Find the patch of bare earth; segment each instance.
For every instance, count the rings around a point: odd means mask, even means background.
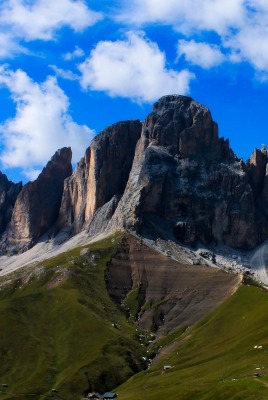
[[[228,273],[222,270],[204,265],[193,265],[176,261],[149,247],[141,240],[127,233],[121,240],[116,254],[107,267],[106,278],[107,289],[110,295],[117,303],[122,304],[131,293],[137,303],[138,312],[136,316],[141,327],[147,330],[156,332],[158,338],[182,325],[191,326],[212,311],[234,293],[241,281],[241,276]]]
[[[52,289],[58,286],[64,282],[68,277],[69,273],[68,270],[64,269],[65,270],[61,270],[56,273],[53,279],[49,281],[47,285],[47,289]]]

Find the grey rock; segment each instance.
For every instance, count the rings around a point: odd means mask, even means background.
[[[10,251],[16,252],[23,251],[33,246],[42,235],[51,228],[56,221],[61,203],[64,179],[68,177],[72,172],[71,158],[72,153],[70,148],[64,148],[57,151],[35,181],[27,183],[21,191],[16,201],[7,234],[7,246]]]
[[[88,228],[91,221],[96,221],[93,217],[96,211],[115,198],[120,198],[124,192],[132,165],[137,141],[140,137],[142,125],[139,120],[120,122],[110,126],[104,130],[97,136],[93,140],[85,155],[78,164],[76,170],[72,176],[65,181],[62,201],[57,224],[59,230],[68,226],[73,233],[78,233],[81,229]],[[106,227],[106,222],[104,221],[102,230]],[[100,230],[100,219],[98,225]]]
[[[268,220],[257,205],[255,193],[257,189],[252,184],[253,174],[242,161],[238,159],[230,148],[228,142],[218,137],[217,125],[213,120],[208,109],[190,98],[181,96],[165,96],[156,103],[152,112],[145,121],[136,152],[127,188],[109,225],[111,227],[123,227],[153,238],[173,235],[173,239],[192,246],[199,241],[205,243],[224,243],[234,247],[250,249],[268,237]]]
[[[11,219],[12,214],[15,202],[22,188],[22,182],[16,184],[8,180],[6,175],[0,172],[0,235],[6,230],[7,226]]]

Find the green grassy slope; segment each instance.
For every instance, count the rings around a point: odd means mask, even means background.
[[[159,346],[169,346],[165,357],[160,358],[149,370],[140,372],[144,366],[143,357],[148,354],[145,346],[141,346],[140,339],[146,341],[146,335],[141,335],[135,324],[130,323],[111,300],[107,292],[105,282],[105,271],[107,263],[115,253],[122,234],[118,234],[105,240],[72,250],[34,266],[22,269],[15,274],[2,277],[0,283],[0,384],[7,383],[9,388],[0,388],[0,399],[59,398],[68,400],[81,398],[85,390],[117,390],[120,400],[152,400],[164,398],[186,400],[254,400],[268,400],[268,292],[258,287],[244,285],[214,312],[190,329],[184,326],[152,346],[151,353],[155,352]],[[60,392],[54,397],[51,388],[57,388]],[[172,365],[171,369],[163,372],[163,365]],[[40,394],[31,397],[26,393]],[[260,376],[254,377],[257,372]]]
[[[210,400],[214,399],[221,400],[264,400],[268,399],[268,292],[260,288],[244,285],[222,305],[214,312],[195,326],[183,333],[179,330],[176,338],[176,334],[171,335],[170,342],[174,341],[171,353],[147,370],[137,374],[120,387],[116,389],[119,394],[121,400],[143,399],[148,400],[164,398],[186,400]],[[171,365],[171,369],[163,372],[163,365]],[[253,377],[257,372],[260,377]],[[258,345],[263,348],[253,348]]]
[[[116,244],[120,234],[109,239],[87,246],[89,252],[83,255],[85,247],[73,250],[43,262],[33,268],[21,270],[12,279],[8,276],[1,279],[0,286],[0,385],[6,382],[9,386],[6,390],[7,394],[0,393],[0,399],[29,398],[29,396],[17,393],[39,393],[51,395],[51,388],[58,388],[60,397],[67,399],[81,398],[86,389],[103,391],[113,388],[144,367],[142,358],[144,351],[139,343],[136,329],[126,319],[109,297],[105,288],[104,271],[108,262],[116,250]],[[45,396],[36,396],[35,398],[45,398]]]

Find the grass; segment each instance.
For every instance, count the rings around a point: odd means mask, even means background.
[[[130,320],[134,322],[136,320],[139,310],[139,292],[140,288],[139,285],[136,285],[129,293],[123,302],[124,305],[128,313]]]
[[[105,273],[107,262],[113,257],[122,234],[116,234],[108,239],[72,250],[2,278],[0,282],[0,369],[1,383],[7,383],[9,387],[1,390],[0,396],[6,400],[17,399],[29,399],[29,393],[41,393],[32,397],[40,399],[51,397],[51,388],[57,388],[61,399],[80,399],[86,390],[114,390],[119,393],[119,400],[152,400],[164,398],[186,400],[268,400],[268,292],[249,279],[245,280],[241,288],[216,310],[193,327],[182,326],[146,348],[154,335],[139,330],[133,322],[137,314],[139,286],[135,286],[124,301],[132,316],[129,321],[116,304],[112,302],[106,290]],[[144,370],[146,359],[165,347],[170,351],[149,369]],[[149,299],[142,310],[157,309],[158,304]],[[171,365],[171,369],[164,371],[163,365]],[[257,372],[260,376],[254,377]]]
[[[1,324],[0,347],[0,374],[2,382],[10,385],[5,391],[12,394],[2,394],[3,399],[30,398],[26,395],[18,395],[18,393],[39,393],[51,395],[51,388],[57,388],[61,397],[65,399],[81,398],[86,389],[103,391],[110,390],[144,367],[143,357],[144,352],[137,338],[135,326],[129,323],[109,297],[105,286],[104,273],[107,263],[114,254],[120,234],[103,241],[89,245],[87,254],[81,255],[82,248],[75,249],[43,262],[31,269],[24,269],[12,277],[3,279],[0,292],[0,316]]]
[[[176,338],[184,340],[167,356],[147,370],[134,376],[121,386],[116,389],[119,394],[121,400],[131,400],[137,399],[150,400],[163,397],[171,399],[190,400],[208,400],[212,399],[223,400],[254,400],[268,400],[268,292],[257,287],[242,285],[239,290],[214,312],[195,326],[185,332],[181,331],[173,333],[173,337],[164,339],[162,345],[173,343]],[[163,371],[163,365],[172,365],[171,370]],[[255,372],[260,374],[259,378],[254,377]],[[257,345],[263,347],[259,349],[253,347]]]

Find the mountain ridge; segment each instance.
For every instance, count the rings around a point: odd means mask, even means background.
[[[143,123],[137,120],[119,122],[105,129],[94,138],[74,172],[71,172],[70,156],[60,158],[63,166],[66,161],[66,174],[60,178],[60,193],[57,198],[53,219],[45,216],[51,212],[48,199],[52,188],[51,183],[41,195],[41,201],[31,203],[29,196],[31,186],[35,187],[37,182],[46,187],[47,178],[44,172],[45,168],[36,181],[25,185],[11,207],[13,213],[9,212],[9,221],[2,227],[1,248],[2,254],[17,253],[31,248],[46,231],[54,236],[64,231],[68,238],[86,229],[90,236],[109,230],[126,229],[150,238],[165,238],[191,246],[199,242],[206,244],[215,243],[222,243],[229,246],[248,250],[254,248],[268,238],[268,176],[267,151],[265,147],[260,150],[255,149],[250,159],[245,163],[237,158],[229,145],[229,141],[218,137],[218,126],[213,120],[209,109],[189,97],[177,95],[169,95],[161,98]],[[36,218],[29,218],[35,211],[38,216],[43,215],[46,220],[42,226]],[[63,153],[67,150],[59,150],[56,154]],[[27,231],[26,235],[19,233]],[[26,217],[21,220],[23,213]]]
[[[230,148],[228,141],[218,137],[218,128],[208,109],[188,97],[172,95],[161,98],[143,124],[139,120],[119,122],[107,128],[95,138],[73,173],[71,163],[71,148],[64,148],[57,151],[37,179],[23,187],[5,182],[2,198],[16,192],[8,206],[9,219],[1,239],[2,256],[0,260],[0,309],[2,324],[0,374],[11,389],[0,391],[7,400],[18,394],[27,399],[29,394],[50,397],[52,392],[69,400],[94,391],[115,390],[123,400],[142,397],[150,399],[161,396],[191,398],[262,398],[266,384],[255,380],[255,366],[265,376],[265,370],[259,356],[266,345],[266,290],[251,279],[260,267],[268,282],[263,260],[267,255],[262,244],[267,238],[267,149],[255,150],[247,164],[239,160]],[[223,387],[219,371],[223,364],[228,381]],[[256,245],[260,246],[250,269],[250,258]],[[243,387],[243,397],[235,397]],[[261,314],[255,311],[255,304],[260,308]]]

